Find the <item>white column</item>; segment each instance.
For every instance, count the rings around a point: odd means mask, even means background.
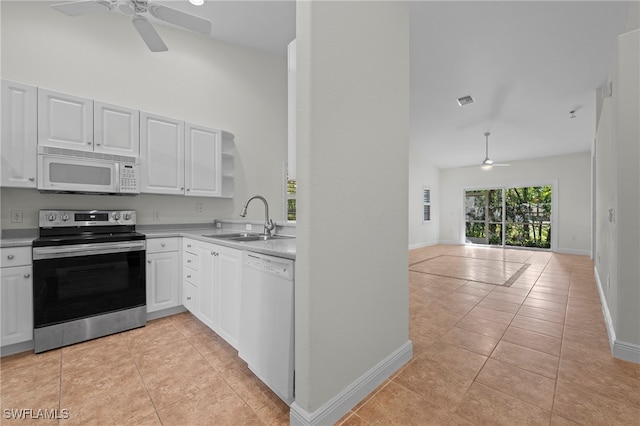
[[[408,160],[409,130],[409,6],[407,2],[352,2],[298,1],[297,6],[297,159],[298,201],[295,319],[296,323],[296,400],[292,409],[292,423],[301,422],[301,414],[310,416],[312,422],[324,413],[323,422],[335,421],[348,404],[336,405],[335,398],[342,398],[346,389],[353,389],[377,366],[403,347],[412,353],[408,333]]]

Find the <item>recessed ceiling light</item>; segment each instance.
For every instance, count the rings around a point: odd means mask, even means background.
[[[458,104],[461,106],[467,105],[475,102],[471,95],[466,95],[468,96],[464,96],[457,99]]]
[[[199,6],[204,4],[204,0],[189,0],[190,3],[194,5]]]

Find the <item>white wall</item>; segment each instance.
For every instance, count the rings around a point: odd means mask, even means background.
[[[376,366],[402,347],[409,347],[408,328],[407,220],[409,115],[409,15],[407,2],[302,2],[297,3],[297,152],[298,204],[296,278],[296,400],[291,414],[315,414]],[[329,417],[319,424],[333,423],[339,419]]]
[[[612,97],[603,99],[602,110],[598,123],[596,147],[596,201],[595,205],[596,247],[596,273],[600,290],[614,356],[640,363],[640,262],[640,221],[640,137],[640,28],[640,21],[635,19],[636,29],[619,36],[610,75],[612,86]],[[636,6],[635,13],[639,13],[640,8]]]
[[[409,166],[409,209],[408,213],[409,227],[409,249],[437,244],[439,242],[440,228],[440,170],[428,162],[428,161],[420,150],[410,145]],[[423,222],[423,188],[428,188],[431,192],[431,201],[432,205],[431,214],[431,221]]]
[[[557,245],[554,250],[560,252],[589,255],[590,251],[591,237],[591,196],[590,191],[591,159],[590,152],[512,162],[510,167],[495,167],[490,170],[484,170],[480,167],[472,167],[448,169],[442,169],[440,175],[440,239],[442,243],[455,244],[464,243],[464,222],[463,198],[465,189],[513,186],[534,186],[551,184],[555,185],[554,190],[557,202],[553,207],[556,211],[557,223],[552,223],[552,232],[557,234]]]
[[[237,217],[243,202],[248,196],[258,193],[269,199],[273,219],[283,220],[282,165],[287,155],[287,73],[285,52],[279,56],[218,41],[168,26],[156,25],[156,29],[169,48],[169,52],[151,53],[136,32],[129,19],[116,13],[101,13],[72,18],[53,10],[49,5],[57,2],[1,1],[1,77],[42,87],[182,119],[199,124],[229,131],[235,135],[236,151],[235,174],[235,196],[234,200],[151,195],[128,197],[68,195],[44,195],[32,190],[2,190],[2,229],[37,227],[37,209],[63,207],[136,208],[140,224],[179,223],[196,223],[218,218]],[[24,222],[16,225],[9,222],[11,209],[24,209]],[[265,212],[256,204],[249,209],[249,218],[261,219]],[[160,210],[160,221],[152,222],[152,210]],[[196,213],[195,202],[203,202],[203,214]]]

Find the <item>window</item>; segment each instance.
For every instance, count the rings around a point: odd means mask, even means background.
[[[284,172],[285,189],[284,187],[285,209],[286,209],[285,214],[287,221],[291,221],[295,222],[297,215],[297,201],[296,197],[297,193],[297,181],[293,179],[288,178],[287,166],[285,163]]]
[[[552,188],[549,184],[544,186],[515,187],[465,191],[465,230],[466,243],[518,247],[551,248],[551,212]]]
[[[423,188],[423,223],[431,220],[431,198],[430,189],[428,188]]]

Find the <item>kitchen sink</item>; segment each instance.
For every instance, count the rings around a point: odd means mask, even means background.
[[[218,234],[206,235],[202,235],[205,237],[240,242],[263,241],[281,239],[285,239],[296,238],[291,236],[277,235],[260,234],[252,233],[247,233],[239,232],[241,233]]]

